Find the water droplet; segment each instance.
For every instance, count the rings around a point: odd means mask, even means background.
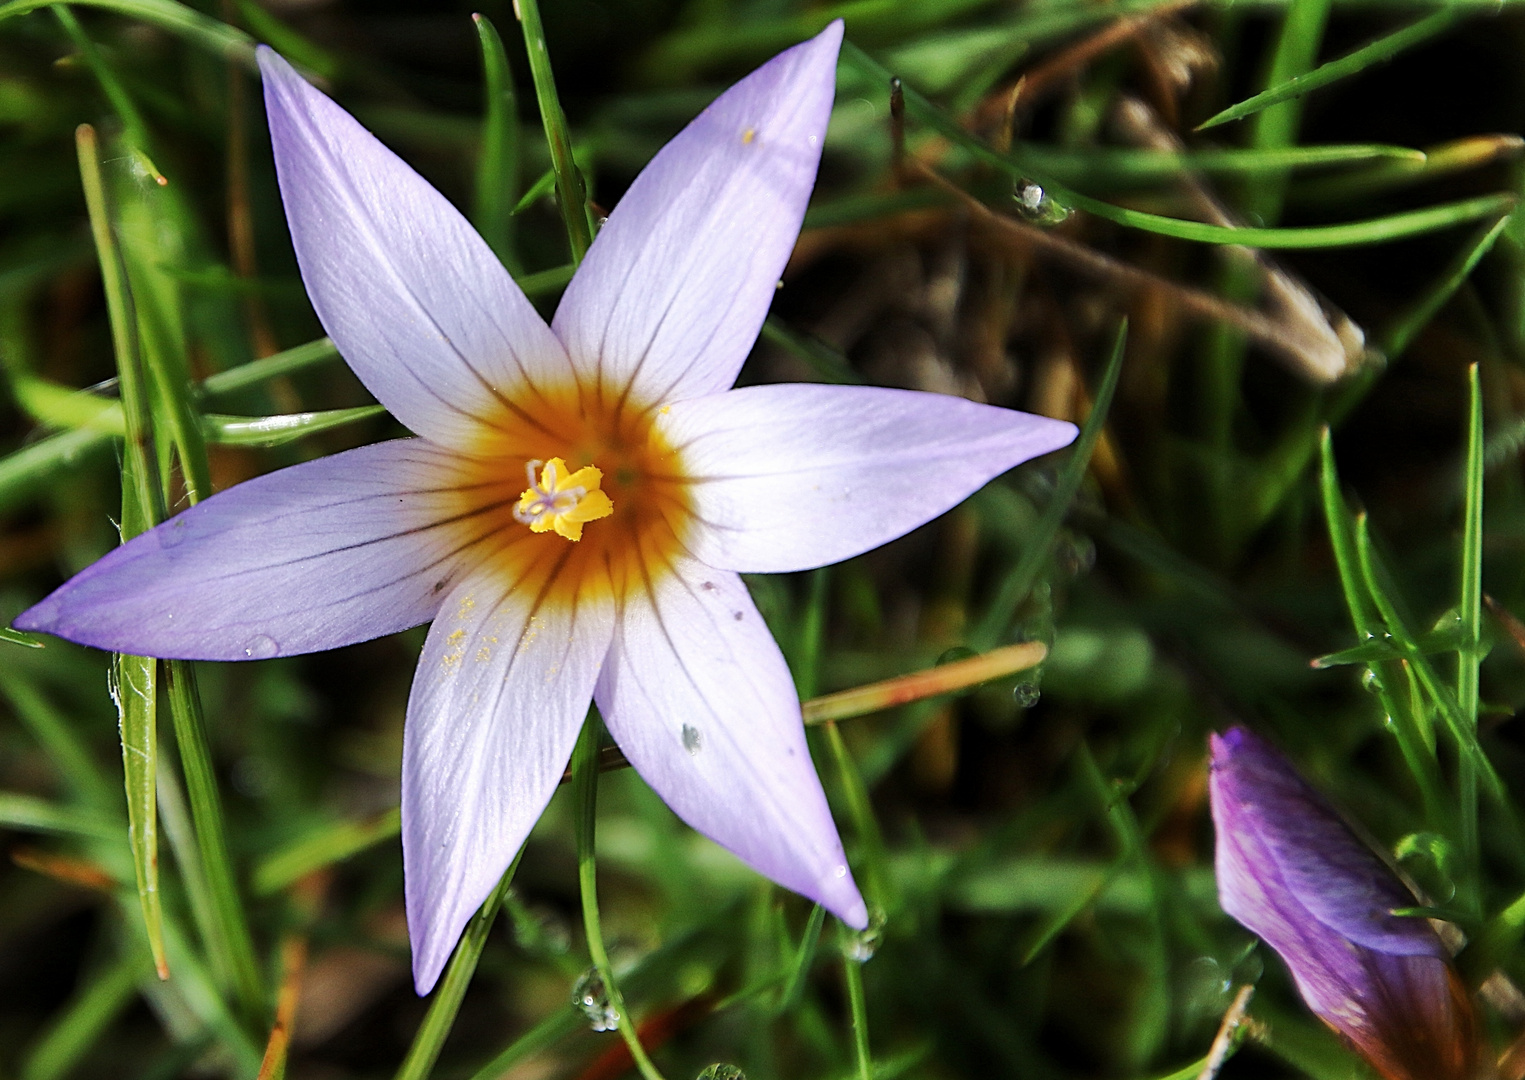
[[[1029,681],[1020,683],[1013,689],[1013,697],[1018,707],[1024,709],[1031,708],[1037,704],[1041,696],[1041,691],[1038,683]]]
[[[697,1080],[746,1080],[745,1073],[737,1066],[721,1063],[716,1063],[706,1067],[698,1075]]]
[[[249,659],[265,659],[277,656],[280,652],[279,643],[267,635],[261,634],[255,636],[245,643],[243,650],[244,656]]]
[[[1368,668],[1363,671],[1361,678],[1361,686],[1367,691],[1373,693],[1380,693],[1383,688],[1379,677],[1374,669]]]
[[[602,977],[595,968],[591,968],[578,979],[573,988],[572,1001],[585,1015],[594,1031],[612,1031],[618,1027],[620,1015],[611,1003]]]
[[[938,656],[935,662],[935,667],[950,663],[972,658],[978,655],[973,649],[961,645],[951,647]]]
[[[702,739],[701,732],[695,727],[685,724],[682,728],[681,736],[684,747],[692,756],[697,756],[702,748]]]
[[[872,959],[881,943],[885,918],[882,912],[876,910],[872,913],[868,927],[851,935],[844,943],[843,950],[846,957],[860,964]]]
[[[185,519],[177,517],[156,533],[161,548],[169,548],[177,546],[185,540],[188,532]]]

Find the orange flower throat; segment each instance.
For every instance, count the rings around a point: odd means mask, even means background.
[[[457,495],[464,502],[459,519],[470,531],[484,564],[508,588],[537,588],[547,603],[584,603],[646,587],[668,572],[693,522],[691,486],[679,456],[654,426],[657,408],[571,385],[500,399],[486,434],[461,454]]]

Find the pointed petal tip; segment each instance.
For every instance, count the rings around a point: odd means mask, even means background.
[[[869,925],[869,918],[867,906],[854,885],[852,890],[853,898],[845,904],[823,905],[828,907],[845,924],[855,931],[861,931],[867,929]]]
[[[437,943],[427,940],[426,934],[414,934],[410,929],[410,940],[416,942],[412,956],[412,972],[416,995],[421,998],[428,996],[436,986],[449,956],[449,951],[442,955]]]

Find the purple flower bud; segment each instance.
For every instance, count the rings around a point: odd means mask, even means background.
[[[1211,808],[1217,836],[1216,869],[1221,907],[1272,947],[1286,963],[1307,1006],[1389,1080],[1473,1080],[1487,1073],[1475,1011],[1442,943],[1426,919],[1391,914],[1417,902],[1384,862],[1354,834],[1332,807],[1271,745],[1240,727],[1211,737]]]

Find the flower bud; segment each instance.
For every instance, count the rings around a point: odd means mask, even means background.
[[[1221,908],[1269,944],[1285,961],[1306,1004],[1388,1080],[1475,1080],[1489,1074],[1472,1002],[1435,930],[1426,919],[1392,914],[1417,902],[1390,868],[1352,832],[1331,805],[1269,744],[1244,729],[1211,736],[1211,808],[1216,831],[1216,871]]]

